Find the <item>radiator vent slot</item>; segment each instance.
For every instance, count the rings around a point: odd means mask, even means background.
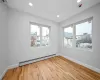
[[[34,62],[46,59],[56,56],[56,54],[52,54],[52,55],[45,56],[33,59],[21,62],[19,62],[19,66],[21,66],[33,63]]]

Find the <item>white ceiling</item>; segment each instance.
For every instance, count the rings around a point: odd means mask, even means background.
[[[15,8],[22,11],[28,12],[32,14],[46,19],[55,21],[56,22],[60,22],[71,17],[72,16],[77,14],[90,7],[100,2],[100,0],[82,0],[83,6],[80,8],[78,8],[77,0],[7,0],[8,2],[8,6],[12,7],[10,8]],[[33,3],[33,7],[31,7],[27,4],[29,4],[29,2],[32,2]],[[57,15],[60,15],[59,19],[58,17],[57,19]]]

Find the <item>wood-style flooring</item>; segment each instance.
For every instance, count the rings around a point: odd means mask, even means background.
[[[80,65],[75,63],[60,56],[56,56],[58,57],[53,57],[46,60],[44,60],[37,62],[27,65],[13,69],[9,70],[8,71],[5,75],[3,79],[4,80],[100,80],[100,74],[93,71]]]

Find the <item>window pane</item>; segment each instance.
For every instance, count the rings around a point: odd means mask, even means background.
[[[73,35],[73,28],[71,27],[67,27],[69,28],[64,28],[64,46],[72,47]]]
[[[31,47],[36,47],[40,46],[40,27],[36,25],[31,25],[31,29],[30,27],[31,31],[30,35],[31,33]]]
[[[48,46],[49,44],[49,28],[47,27],[42,27],[42,46]]]
[[[83,48],[92,49],[92,21],[89,21],[79,24],[76,25],[76,47],[79,48]]]

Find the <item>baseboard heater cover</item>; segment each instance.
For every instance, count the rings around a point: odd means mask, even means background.
[[[56,56],[56,54],[52,54],[52,55],[45,56],[33,59],[21,62],[19,62],[19,66],[21,66],[33,63],[34,62],[46,59],[52,57]]]

